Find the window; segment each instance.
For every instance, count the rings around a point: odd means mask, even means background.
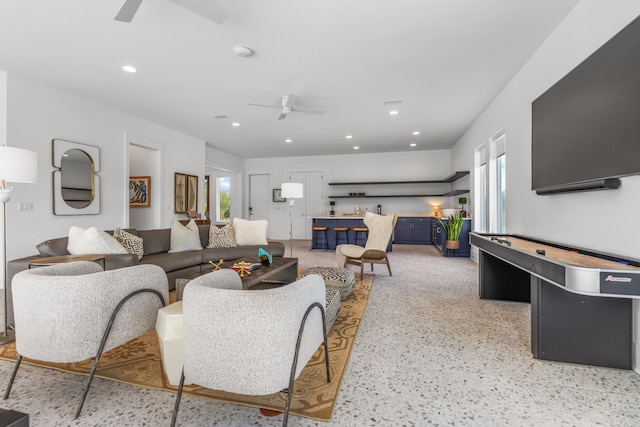
[[[475,213],[475,229],[480,232],[505,233],[507,216],[506,211],[506,170],[505,133],[499,133],[489,141],[488,146],[483,145],[475,150],[475,185],[474,189],[476,202]]]
[[[230,221],[230,177],[217,177],[216,180],[216,204],[217,208],[216,213],[216,221]]]
[[[476,198],[478,202],[478,211],[476,215],[478,219],[476,227],[478,231],[485,232],[489,230],[488,204],[487,181],[488,179],[486,157],[486,147],[481,147],[477,154],[476,159],[478,166],[477,170],[476,181],[479,185],[478,190],[478,194]]]

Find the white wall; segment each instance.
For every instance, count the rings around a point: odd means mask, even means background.
[[[452,150],[453,169],[472,169],[474,148],[485,142],[498,131],[504,130],[506,134],[507,174],[507,232],[520,234],[632,258],[639,259],[640,228],[635,225],[636,214],[640,209],[640,176],[622,178],[622,184],[619,190],[545,196],[538,196],[531,189],[531,102],[576,66],[640,14],[640,1],[605,2],[596,0],[582,0],[527,63],[469,129]],[[637,326],[634,333],[636,345],[636,366],[639,366],[640,340]],[[640,313],[636,303],[634,310],[637,319]]]
[[[451,187],[447,184],[430,184],[394,186],[328,186],[332,182],[400,181],[413,180],[440,180],[452,174],[450,150],[421,151],[375,154],[358,153],[360,154],[321,156],[251,159],[245,161],[245,176],[256,173],[270,173],[272,188],[279,188],[283,182],[287,182],[289,172],[320,171],[324,173],[325,215],[330,212],[328,195],[342,195],[352,192],[364,192],[370,194],[392,194],[396,192],[403,194],[438,194],[448,191]],[[424,197],[417,198],[372,198],[334,199],[336,203],[335,210],[339,212],[352,212],[356,206],[375,212],[378,203],[382,204],[383,212],[431,212],[433,203],[443,206],[454,206],[458,198]],[[288,216],[286,208],[283,203],[273,203],[269,228],[270,239],[288,239]],[[466,186],[465,177],[459,185]],[[248,195],[248,187],[244,193]]]
[[[127,132],[162,144],[165,160],[163,182],[163,207],[162,224],[168,227],[173,219],[173,172],[181,172],[204,177],[205,142],[195,138],[95,103],[86,99],[19,75],[9,73],[7,83],[7,144],[36,151],[38,155],[39,171],[37,184],[15,184],[12,199],[8,204],[7,258],[12,259],[37,253],[34,246],[46,239],[66,235],[71,224],[86,227],[95,226],[102,229],[127,226],[128,212],[128,146],[125,136]],[[54,137],[96,146],[101,149],[101,211],[100,215],[54,216],[52,206],[52,184],[51,141]],[[34,210],[30,212],[17,212],[19,202],[33,203]]]

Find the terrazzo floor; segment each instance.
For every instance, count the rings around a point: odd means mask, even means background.
[[[469,259],[442,258],[434,246],[394,245],[390,258],[394,276],[389,277],[384,265],[375,265],[376,275],[368,306],[357,337],[331,423],[290,416],[289,426],[429,426],[434,425],[487,426],[640,426],[640,375],[630,371],[535,360],[530,353],[530,316],[528,304],[482,300],[478,298],[477,265]],[[95,378],[80,419],[72,419],[82,388],[84,377],[31,366],[24,364],[19,373],[10,398],[0,403],[0,407],[29,413],[32,426],[169,426],[175,395],[169,392],[144,389]],[[281,426],[281,417],[265,418],[256,409],[183,396],[178,421],[179,426]],[[298,240],[294,245],[294,256],[298,257],[300,268],[335,265],[334,252],[308,251],[308,242]],[[0,390],[5,387],[14,364],[0,360]]]

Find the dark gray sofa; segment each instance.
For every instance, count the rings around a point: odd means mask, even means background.
[[[139,262],[136,255],[130,254],[113,254],[105,255],[105,270],[110,270],[138,264],[154,264],[162,267],[167,275],[170,290],[175,289],[175,279],[206,270],[210,270],[212,266],[209,261],[216,263],[221,259],[227,261],[238,260],[258,256],[258,249],[262,248],[276,257],[284,257],[285,245],[281,242],[270,242],[266,245],[259,245],[241,246],[230,248],[206,248],[209,240],[209,225],[198,225],[200,237],[203,250],[170,253],[171,228],[148,230],[125,229],[125,231],[143,238],[144,256]],[[13,312],[11,292],[11,280],[15,274],[29,268],[29,262],[38,258],[65,255],[69,255],[67,248],[68,237],[62,237],[44,241],[36,246],[39,254],[9,261],[7,265],[7,314],[8,324],[13,324]],[[112,230],[106,232],[113,234]]]

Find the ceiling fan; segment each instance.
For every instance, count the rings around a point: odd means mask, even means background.
[[[206,4],[199,0],[170,0],[190,10],[195,13],[207,18],[219,24],[223,24],[227,17],[227,15]],[[125,0],[125,2],[114,19],[118,21],[130,23],[134,17],[143,0]]]
[[[323,111],[303,109],[293,107],[296,97],[295,95],[283,95],[280,106],[249,103],[249,105],[261,107],[280,109],[281,113],[277,120],[282,120],[286,118],[290,114],[293,112],[297,112],[313,114],[321,115],[325,113]]]

